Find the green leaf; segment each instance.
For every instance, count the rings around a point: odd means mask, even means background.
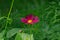
[[[33,35],[33,34],[21,33],[17,33],[15,40],[34,40]]]
[[[0,40],[4,40],[5,39],[0,37]]]
[[[5,30],[3,30],[0,34],[0,38],[2,38],[4,36]]]
[[[22,37],[20,35],[22,34],[18,33],[15,38],[15,40],[22,40]]]
[[[3,30],[0,34],[0,40],[4,40],[3,35],[4,37],[5,30]]]
[[[0,40],[5,40],[2,38],[0,38]]]
[[[9,38],[10,38],[16,34],[20,29],[18,28],[14,28],[10,30],[7,32],[7,33],[6,37]]]
[[[52,29],[55,31],[60,31],[60,24],[56,24],[52,26]]]

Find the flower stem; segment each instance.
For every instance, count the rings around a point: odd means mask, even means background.
[[[6,23],[5,30],[5,40],[6,40],[6,36],[8,24],[8,19],[11,13],[14,1],[15,0],[12,0],[11,6],[8,14]]]
[[[8,19],[11,13],[14,1],[15,0],[12,0],[11,6],[8,14]]]
[[[30,40],[31,40],[31,29],[29,30],[30,34]],[[31,25],[29,23],[29,28],[31,28]]]

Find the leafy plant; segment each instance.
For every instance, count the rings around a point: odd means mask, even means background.
[[[47,1],[43,0],[0,0],[0,11],[1,9],[0,14],[0,40],[22,40],[21,37],[22,36],[26,37],[24,36],[25,34],[28,35],[33,34],[33,36],[31,40],[32,40],[34,36],[34,40],[60,40],[60,0],[45,0]],[[32,14],[38,16],[39,20],[39,22],[35,24],[31,25],[29,25],[22,23],[20,19],[23,17],[24,17],[29,14]],[[22,30],[22,33],[18,31],[21,30]]]
[[[17,33],[15,40],[35,40],[33,38],[33,34],[30,34],[30,35],[26,33]]]

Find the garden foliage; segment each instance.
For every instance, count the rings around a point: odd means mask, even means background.
[[[19,40],[20,39],[21,40],[23,39],[24,40],[26,39],[22,37],[22,39],[21,39],[21,35],[22,36],[29,38],[30,38],[31,35],[31,40],[60,40],[60,0],[0,0],[0,40]],[[30,14],[34,14],[32,15],[38,16],[39,20],[40,21],[36,23],[31,25],[27,24],[21,22],[21,18],[25,17],[26,16]],[[19,31],[22,30],[22,32]],[[27,38],[26,40],[28,40]]]

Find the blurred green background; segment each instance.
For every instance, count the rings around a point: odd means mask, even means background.
[[[12,28],[28,28],[27,26],[29,26],[24,24],[20,21],[20,18],[24,17],[29,14],[31,14],[35,15],[39,17],[40,22],[37,23],[33,25],[34,26],[29,28],[36,28],[35,29],[37,30],[32,30],[32,32],[34,35],[34,40],[60,40],[60,0],[14,0],[13,8],[11,13],[10,18],[12,19],[12,23],[8,24],[8,30],[10,30]],[[0,17],[7,16],[11,5],[12,0],[0,0]],[[6,19],[2,19],[4,20],[0,20],[0,32],[3,30],[6,23]],[[10,40],[14,40],[14,37],[13,37],[11,38],[10,39]],[[29,30],[25,31],[28,33],[29,33]]]

